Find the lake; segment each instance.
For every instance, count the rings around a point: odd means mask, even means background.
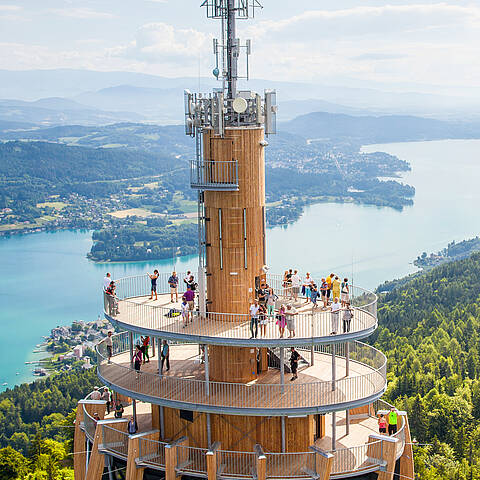
[[[480,190],[477,185],[480,174],[480,140],[448,140],[442,141],[371,145],[363,148],[365,152],[382,151],[399,156],[411,164],[413,170],[402,176],[403,180],[416,188],[415,204],[401,212],[390,209],[350,204],[319,204],[308,207],[298,222],[292,225],[267,229],[267,259],[272,272],[281,272],[286,268],[297,268],[303,273],[310,271],[315,279],[333,272],[349,277],[355,284],[372,289],[384,281],[403,276],[416,270],[411,263],[420,253],[439,250],[452,240],[458,241],[478,235],[480,221],[473,208],[480,203]],[[53,327],[77,320],[92,321],[101,314],[101,288],[105,272],[110,271],[114,277],[142,274],[157,268],[161,271],[196,269],[196,256],[164,261],[105,264],[96,264],[86,259],[91,243],[90,232],[68,232],[43,233],[0,239],[0,303],[0,320],[4,333],[0,340],[0,385],[5,382],[11,385],[32,379],[31,367],[24,364],[36,355],[31,353]]]

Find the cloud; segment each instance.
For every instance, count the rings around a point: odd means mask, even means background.
[[[49,12],[54,14],[60,16],[71,18],[82,19],[108,19],[115,18],[115,15],[107,12],[101,12],[93,10],[86,8],[64,8],[60,9],[50,9]]]
[[[127,45],[111,49],[111,56],[120,56],[132,58],[143,61],[147,61],[157,63],[164,61],[174,61],[180,63],[184,63],[185,59],[196,58],[198,55],[206,53],[208,48],[207,44],[211,38],[205,33],[192,29],[176,28],[172,25],[161,22],[156,22],[143,25],[137,32],[134,41]]]
[[[22,7],[15,5],[0,5],[0,12],[7,12],[18,11],[22,9]]]

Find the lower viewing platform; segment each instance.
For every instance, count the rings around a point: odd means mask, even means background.
[[[170,371],[159,374],[160,363],[153,360],[141,366],[140,371],[136,371],[131,364],[130,340],[135,344],[134,336],[125,332],[114,337],[113,356],[109,363],[106,347],[103,342],[97,346],[98,362],[98,374],[102,381],[124,395],[151,403],[176,408],[214,413],[243,414],[275,416],[291,413],[300,414],[322,413],[365,405],[381,397],[386,387],[386,358],[382,353],[370,346],[359,342],[353,342],[347,345],[327,346],[317,346],[313,349],[297,349],[300,356],[298,380],[292,381],[288,371],[290,349],[258,349],[257,378],[249,383],[214,382],[208,379],[206,371],[205,347],[191,344],[170,345]],[[283,373],[281,368],[283,355]]]
[[[126,406],[122,420],[114,419],[112,413],[104,416],[104,420],[95,422],[88,410],[89,405],[83,406],[84,421],[81,426],[88,442],[93,443],[97,436],[100,453],[128,463],[129,458],[135,462],[135,469],[146,469],[149,473],[148,478],[162,478],[163,472],[172,465],[176,474],[211,478],[208,456],[214,455],[214,468],[217,478],[259,479],[264,468],[264,479],[315,478],[315,473],[321,478],[346,478],[386,469],[386,463],[404,462],[400,467],[406,469],[411,458],[411,444],[407,418],[404,412],[400,412],[398,430],[391,437],[378,434],[377,415],[388,411],[391,406],[380,400],[362,409],[351,411],[348,428],[344,412],[333,417],[329,414],[325,415],[325,430],[322,438],[318,438],[309,450],[304,452],[269,452],[256,448],[251,451],[240,451],[224,450],[221,445],[215,444],[209,449],[196,446],[195,438],[188,435],[188,427],[179,438],[163,438],[150,404],[137,401],[135,406],[138,429],[136,435],[128,435],[125,422],[133,416],[133,405]],[[325,458],[331,458],[328,477],[322,477]],[[335,446],[332,449],[332,421],[336,431]],[[136,446],[134,459],[129,452],[134,442]],[[265,458],[263,466],[261,457]],[[155,477],[155,471],[160,475]]]

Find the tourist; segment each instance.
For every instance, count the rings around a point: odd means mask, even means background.
[[[195,275],[191,274],[188,280],[187,285],[187,289],[189,286],[191,290],[194,291],[196,290],[197,285],[195,281],[194,276]]]
[[[161,357],[161,369],[160,374],[164,374],[163,373],[164,364],[166,363],[166,369],[167,373],[170,369],[169,352],[169,346],[167,340],[163,340],[162,344]]]
[[[333,273],[326,277],[327,288],[328,287],[326,292],[327,300],[327,306],[329,302],[330,303],[331,294],[332,288],[332,284],[334,276],[334,274]]]
[[[181,328],[185,328],[188,324],[189,318],[189,306],[185,297],[185,295],[182,296],[181,311],[183,322],[183,327]]]
[[[96,411],[93,415],[93,422],[96,428],[98,421],[102,420],[101,419],[98,413]]]
[[[151,280],[151,295],[150,299],[152,300],[153,298],[154,293],[155,295],[155,301],[158,300],[157,293],[157,280],[159,276],[159,274],[158,270],[155,269],[153,273],[154,274],[151,274],[147,273]]]
[[[341,304],[338,297],[335,297],[331,307],[331,316],[332,330],[331,334],[336,336],[339,326],[339,316],[341,308]]]
[[[267,310],[265,306],[266,305],[260,304],[259,307],[258,316],[259,320],[260,332],[261,336],[264,337],[266,336],[266,327],[268,322],[267,315]]]
[[[332,282],[332,294],[334,298],[337,297],[340,299],[341,297],[340,293],[341,287],[341,283],[338,276],[336,274]]]
[[[195,294],[190,285],[187,285],[187,290],[184,294],[184,298],[186,299],[189,309],[189,310],[188,316],[189,320],[191,315],[191,321],[193,321],[193,317],[194,305]]]
[[[185,284],[185,288],[187,288],[188,283],[190,279],[191,273],[192,272],[188,270],[183,280],[184,284]]]
[[[320,280],[322,281],[320,288],[321,296],[321,298],[323,302],[323,309],[326,309],[328,304],[327,293],[328,285],[324,277]]]
[[[351,321],[353,317],[353,311],[349,303],[347,303],[343,314],[343,333],[351,332],[350,331],[351,325]]]
[[[287,291],[290,297],[292,296],[292,281],[291,279],[293,275],[293,272],[290,268],[286,276]]]
[[[292,374],[291,382],[298,378],[297,372],[298,368],[298,361],[300,357],[299,353],[296,351],[294,347],[291,347],[290,366]]]
[[[382,434],[386,434],[387,432],[387,421],[384,415],[382,414],[379,415],[378,421],[379,433]]]
[[[109,389],[106,387],[104,387],[101,399],[106,402],[106,409],[107,415],[110,414],[111,400],[111,395]]]
[[[341,284],[341,299],[342,307],[344,307],[350,300],[349,295],[350,291],[348,282],[348,278],[344,278],[344,280]]]
[[[108,272],[107,272],[104,278],[103,288],[105,292],[106,291],[110,284],[111,280],[111,274]]]
[[[287,294],[288,280],[288,270],[285,270],[283,277],[283,280],[282,285],[284,289],[283,291],[283,295],[285,298]]]
[[[280,338],[283,338],[286,325],[286,315],[285,317],[286,310],[285,305],[282,304],[278,313],[276,317],[277,318],[276,323],[278,325],[279,329]]]
[[[138,426],[137,423],[133,417],[131,417],[129,421],[127,426],[127,430],[130,435],[132,435],[136,434],[138,430]]]
[[[398,411],[392,405],[390,412],[389,412],[387,417],[388,423],[388,435],[392,435],[396,433],[397,432],[398,416]]]
[[[124,408],[121,402],[118,402],[115,407],[115,411],[114,416],[116,419],[122,418],[124,412]]]
[[[269,318],[272,318],[274,314],[275,307],[276,301],[278,298],[274,293],[272,288],[270,288],[267,294],[266,302],[267,310],[267,314]]]
[[[292,294],[294,301],[298,301],[298,296],[300,292],[301,283],[301,279],[299,275],[297,270],[294,270],[294,272],[292,276],[291,275]]]
[[[314,282],[308,271],[306,275],[304,283],[305,290],[306,302],[304,303],[309,303],[311,300],[311,294],[312,286]]]
[[[265,288],[260,287],[257,292],[258,301],[259,305],[265,305],[267,296],[268,294],[268,285],[265,285]]]
[[[105,339],[106,348],[107,350],[108,361],[109,365],[111,363],[111,359],[113,355],[113,346],[112,331],[108,331],[107,336]]]
[[[316,284],[312,284],[311,288],[310,297],[311,295],[312,308],[316,308],[318,307],[317,302],[317,300],[320,295]]]
[[[295,337],[295,315],[298,315],[298,313],[294,307],[290,304],[288,304],[285,313],[287,328],[289,332],[289,338]]]
[[[99,387],[95,386],[93,391],[90,396],[91,400],[101,400],[101,392],[99,391]]]
[[[257,338],[258,330],[258,319],[259,305],[257,301],[255,300],[253,304],[251,305],[249,310],[250,314],[250,325],[251,339],[256,338]]]
[[[142,358],[142,353],[141,348],[139,344],[138,343],[135,347],[135,352],[133,357],[134,367],[136,374],[136,379],[138,379],[138,373],[140,369],[142,362],[143,356]]]
[[[147,363],[150,361],[149,352],[149,347],[150,337],[148,336],[143,337],[142,335],[141,339],[142,343],[141,349],[143,357],[143,364]]]
[[[111,281],[109,286],[105,292],[107,296],[108,302],[109,315],[114,316],[120,314],[118,307],[118,299],[116,296],[116,286],[114,281]]]
[[[173,298],[175,294],[176,300],[174,301],[178,302],[178,286],[179,280],[175,271],[173,271],[171,276],[169,277],[168,282],[170,287],[171,303],[175,303],[174,302]]]

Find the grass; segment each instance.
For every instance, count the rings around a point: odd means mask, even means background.
[[[117,218],[125,218],[129,216],[135,216],[144,218],[152,216],[162,216],[164,214],[154,213],[144,208],[131,208],[133,209],[120,210],[112,212],[109,212],[109,216],[110,215]]]
[[[52,201],[48,202],[40,203],[36,204],[37,208],[43,208],[48,207],[53,208],[57,210],[61,210],[65,208],[68,204],[64,202],[58,201]]]

